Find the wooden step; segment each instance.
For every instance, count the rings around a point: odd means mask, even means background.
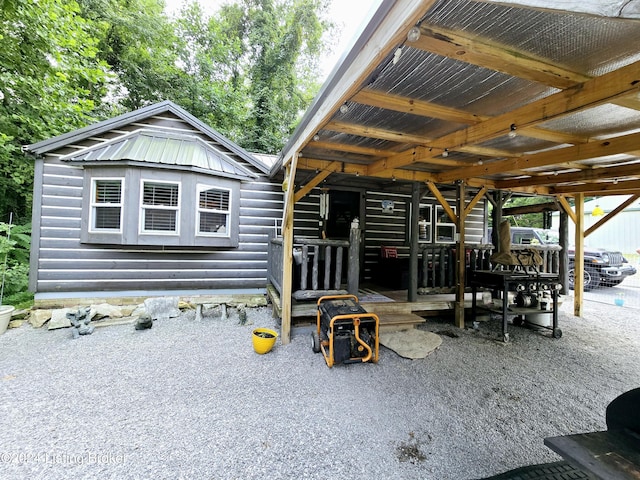
[[[383,313],[381,314],[377,314],[380,322],[379,326],[379,330],[383,332],[405,330],[414,328],[418,325],[426,322],[425,319],[417,315],[410,313],[391,314]]]

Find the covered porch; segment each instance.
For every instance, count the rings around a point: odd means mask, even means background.
[[[570,228],[575,228],[576,256],[574,314],[582,316],[582,278],[584,241],[583,208],[585,196],[630,193],[634,202],[639,191],[640,111],[640,54],[635,39],[640,38],[640,24],[621,1],[603,7],[600,2],[564,2],[559,10],[537,0],[489,1],[461,0],[384,0],[331,75],[289,141],[271,175],[282,180],[285,198],[282,228],[281,298],[283,343],[289,340],[293,305],[294,249],[304,202],[319,189],[335,188],[405,194],[408,220],[403,241],[408,268],[407,303],[418,303],[421,239],[421,202],[427,194],[433,201],[432,228],[439,227],[436,218],[447,218],[450,230],[444,237],[453,254],[454,324],[464,327],[466,300],[467,250],[472,243],[489,244],[485,235],[490,202],[493,225],[499,225],[502,207],[510,195],[540,195],[551,198],[562,210],[561,243]],[[360,216],[360,226],[366,234],[376,234],[377,224]],[[470,223],[475,217],[484,226],[484,233]],[[439,239],[433,231],[428,244],[437,245]],[[567,268],[560,255],[559,271]],[[610,213],[595,228],[605,224]]]

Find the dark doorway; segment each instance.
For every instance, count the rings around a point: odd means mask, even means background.
[[[332,239],[348,239],[352,220],[360,216],[360,193],[352,191],[341,191],[329,190],[329,213],[326,225],[326,237]]]

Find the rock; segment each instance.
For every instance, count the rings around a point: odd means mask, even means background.
[[[130,314],[130,316],[135,317],[139,317],[147,313],[144,304],[141,304],[136,306]]]
[[[91,320],[99,320],[106,317],[113,318],[120,318],[124,316],[121,308],[107,303],[102,303],[104,304],[91,305]]]
[[[143,314],[137,321],[135,325],[135,330],[143,330],[152,328],[153,324],[153,320],[151,316],[147,314]]]
[[[174,318],[180,316],[181,313],[178,307],[179,297],[160,297],[158,298],[149,298],[144,301],[146,312],[150,315],[152,319],[161,319]]]
[[[77,312],[77,309],[69,308],[64,308],[62,309],[56,309],[51,311],[51,318],[48,324],[48,330],[51,330],[71,327],[71,321],[66,317],[67,313],[73,313]]]
[[[51,319],[52,315],[52,311],[47,309],[48,310],[35,310],[31,311],[29,318],[29,322],[33,328],[41,328],[45,323]]]
[[[132,315],[132,314],[137,307],[138,306],[134,306],[128,305],[130,306],[121,306],[120,309],[123,317],[133,316]]]
[[[17,320],[12,320],[8,325],[8,329],[18,328],[22,326],[22,324],[26,321],[23,319],[15,319]]]

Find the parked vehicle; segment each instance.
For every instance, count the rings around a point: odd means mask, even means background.
[[[618,285],[627,277],[635,274],[636,270],[619,251],[612,251],[602,248],[584,247],[584,290],[588,291],[602,286],[609,287]],[[559,240],[558,232],[546,229],[526,227],[511,227],[512,244],[523,245],[523,244],[542,245],[557,244]],[[575,249],[571,246],[568,250],[569,267],[568,278],[569,288],[574,289],[574,267]]]

